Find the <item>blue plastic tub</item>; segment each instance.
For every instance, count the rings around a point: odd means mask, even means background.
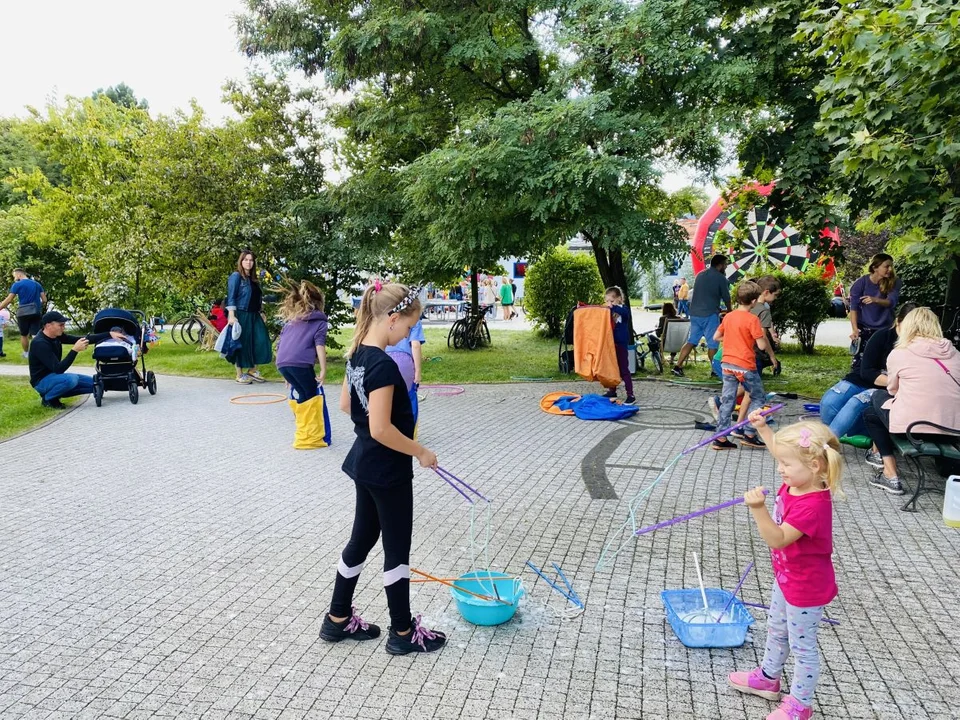
[[[499,625],[512,619],[516,612],[520,598],[525,594],[520,578],[497,572],[481,571],[466,573],[455,582],[456,587],[451,587],[450,591],[459,611],[465,620],[473,624],[485,626]],[[457,590],[457,586],[472,592],[493,597],[497,595],[507,603],[485,600]]]
[[[661,596],[669,622],[678,638],[685,646],[697,648],[724,647],[738,647],[744,643],[748,629],[755,621],[752,615],[738,599],[734,598],[720,623],[712,622],[691,623],[682,618],[688,613],[703,609],[703,602],[700,589],[687,589],[663,590]],[[708,608],[718,615],[733,595],[728,591],[716,588],[706,588]]]

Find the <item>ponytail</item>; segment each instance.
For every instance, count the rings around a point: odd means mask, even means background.
[[[366,288],[362,296],[356,319],[355,331],[346,357],[352,356],[368,333],[372,325],[377,319],[395,312],[403,316],[415,315],[419,317],[421,310],[420,301],[413,296],[413,290],[407,286],[396,283],[383,284],[378,280]]]

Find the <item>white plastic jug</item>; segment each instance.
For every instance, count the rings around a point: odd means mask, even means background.
[[[960,475],[951,475],[946,482],[943,510],[943,517],[945,524],[951,527],[960,528]]]

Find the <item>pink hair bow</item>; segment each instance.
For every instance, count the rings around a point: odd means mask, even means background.
[[[800,430],[800,439],[798,442],[799,446],[803,448],[811,448],[811,430],[804,428]]]

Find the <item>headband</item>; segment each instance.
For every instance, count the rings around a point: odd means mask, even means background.
[[[411,306],[413,302],[419,298],[421,288],[416,286],[411,286],[407,294],[388,314],[392,314],[399,313]]]

